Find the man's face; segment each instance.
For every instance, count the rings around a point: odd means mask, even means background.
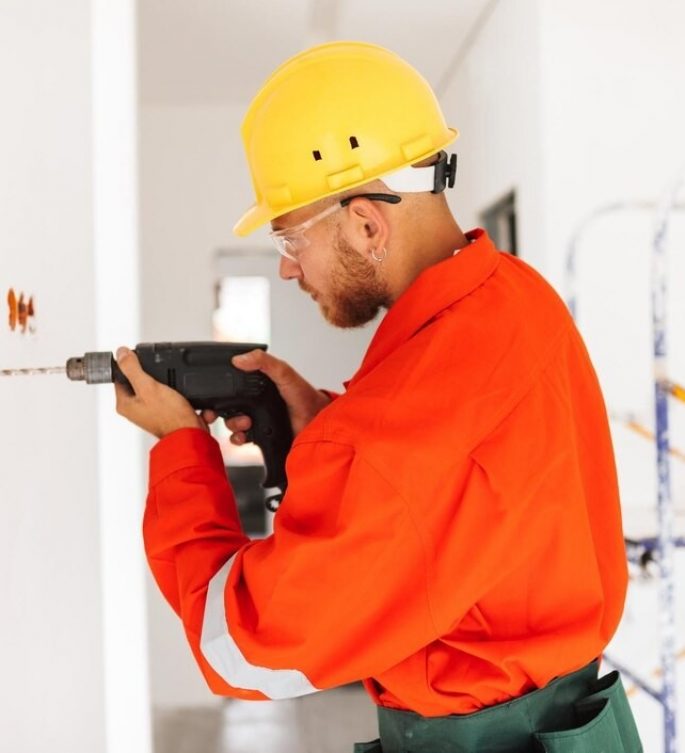
[[[344,216],[338,223],[334,217],[310,229],[307,234],[310,243],[299,256],[297,262],[286,259],[281,260],[280,274],[285,279],[297,278],[300,289],[311,295],[318,305],[325,319],[335,326],[345,328],[358,327],[372,320],[378,313],[380,309],[389,307],[391,299],[387,284],[380,275],[380,265],[365,257],[366,249],[356,249],[345,236]]]

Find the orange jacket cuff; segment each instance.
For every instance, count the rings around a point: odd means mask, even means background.
[[[327,389],[319,389],[320,392],[327,396],[330,400],[332,402],[339,397],[340,397],[340,393],[335,392]]]
[[[180,470],[191,467],[206,466],[224,469],[223,458],[217,441],[207,432],[199,428],[184,428],[175,431],[165,436],[154,445],[150,453],[149,484],[151,488],[161,481]]]

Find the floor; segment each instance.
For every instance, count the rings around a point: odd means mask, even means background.
[[[154,752],[160,753],[351,753],[354,742],[371,740],[377,736],[377,725],[374,707],[360,686],[348,686],[297,699],[275,702],[250,702],[227,700],[215,708],[160,710],[155,713],[154,728]]]

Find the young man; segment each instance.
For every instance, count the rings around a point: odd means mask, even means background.
[[[250,106],[242,131],[258,200],[235,227],[243,235],[270,221],[284,279],[293,280],[316,300],[324,317],[336,327],[359,326],[388,309],[359,369],[340,396],[318,391],[286,364],[260,350],[235,359],[236,367],[262,371],[274,380],[288,406],[296,438],[287,462],[288,488],[270,537],[252,542],[242,532],[218,447],[206,430],[214,414],[197,415],[183,397],[143,373],[133,353],[122,348],[117,358],[137,395],[117,391],[118,412],[161,439],[152,451],[144,535],[149,562],[160,588],[181,619],[201,670],[214,692],[249,699],[293,697],[361,679],[379,709],[381,741],[357,746],[360,751],[521,751],[539,745],[547,751],[641,750],[618,678],[597,682],[597,658],[615,631],[622,611],[627,581],[616,474],[605,407],[587,352],[565,307],[550,286],[524,262],[496,250],[483,230],[462,233],[441,192],[453,182],[456,165],[443,150],[458,134],[447,127],[434,95],[420,75],[397,56],[373,45],[345,42],[319,46],[290,59],[273,74]],[[228,420],[236,444],[246,441],[248,416]]]

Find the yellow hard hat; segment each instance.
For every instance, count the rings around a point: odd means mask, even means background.
[[[447,126],[434,93],[424,78],[399,56],[377,45],[345,41],[320,45],[300,53],[286,62],[275,71],[254,98],[243,121],[242,134],[257,202],[235,224],[234,233],[242,237],[276,217],[326,197],[394,173],[439,152],[458,136],[458,131]],[[392,190],[432,190],[432,174],[427,188],[401,180],[398,172],[396,188],[386,181]],[[411,173],[424,173],[416,167]],[[452,162],[452,183],[455,166]]]

